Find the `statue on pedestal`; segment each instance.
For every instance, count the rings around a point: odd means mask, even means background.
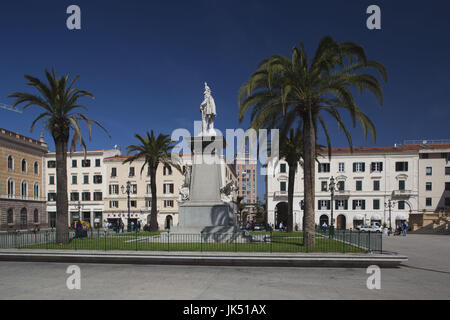
[[[206,82],[205,83],[204,101],[200,104],[200,111],[202,115],[202,135],[206,135],[210,134],[214,135],[214,119],[216,116],[216,108],[214,100],[211,94],[211,91]]]
[[[180,187],[179,192],[179,200],[177,201],[181,202],[189,200],[189,194],[191,178],[191,173],[192,167],[190,166],[186,166],[184,174],[184,184]]]

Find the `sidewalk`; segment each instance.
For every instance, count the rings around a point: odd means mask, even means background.
[[[0,261],[49,262],[72,263],[96,263],[119,264],[150,264],[173,265],[198,265],[221,266],[250,266],[283,267],[326,267],[349,268],[365,268],[371,265],[375,265],[385,268],[394,268],[408,260],[406,256],[391,254],[365,254],[307,253],[251,253],[239,252],[235,253],[223,252],[186,252],[144,251],[92,251],[44,250],[33,250],[1,249],[0,254]]]

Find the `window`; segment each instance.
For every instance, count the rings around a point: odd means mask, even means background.
[[[72,160],[72,168],[77,168],[77,160]]]
[[[396,170],[396,172],[404,172],[408,171],[408,162],[396,162],[395,166]]]
[[[426,174],[427,176],[431,176],[432,174],[432,167],[426,167]]]
[[[40,184],[36,183],[34,185],[34,198],[37,199],[38,199],[40,195],[39,190],[39,185]]]
[[[33,222],[35,223],[39,223],[39,214],[38,209],[35,209],[33,213]]]
[[[27,171],[27,161],[24,159],[22,159],[21,165],[21,169],[22,173],[26,173]]]
[[[280,173],[286,173],[286,164],[280,164]]]
[[[164,207],[167,208],[172,208],[174,207],[174,203],[173,200],[164,200]]]
[[[119,185],[117,184],[113,184],[109,185],[109,194],[112,195],[118,195],[119,193]]]
[[[404,210],[405,208],[405,201],[401,200],[402,201],[398,201],[398,209],[400,210]]]
[[[450,198],[445,198],[445,207],[450,207]]]
[[[56,200],[56,193],[48,193],[48,201],[51,202],[55,202]]]
[[[426,198],[426,206],[432,206],[432,198]]]
[[[129,170],[129,177],[134,177],[135,175],[135,168],[134,167],[130,167]]]
[[[450,175],[450,167],[445,167],[445,175]]]
[[[131,200],[130,203],[130,207],[135,208],[137,207],[137,201],[135,200]]]
[[[330,164],[328,163],[320,163],[318,167],[318,171],[319,173],[324,172],[330,172]]]
[[[335,203],[335,209],[338,210],[348,210],[348,200],[336,200]]]
[[[136,183],[132,183],[130,187],[131,187],[130,189],[130,193],[134,195],[138,194],[137,193],[137,185]]]
[[[23,181],[21,185],[21,192],[22,198],[23,198],[27,197],[28,192],[27,183],[26,181]]]
[[[380,208],[380,200],[378,199],[374,199],[373,202],[373,209],[375,210],[379,210]]]
[[[338,190],[340,191],[344,191],[345,189],[345,181],[338,181],[337,186],[338,186]]]
[[[101,184],[102,182],[102,175],[94,175],[93,178],[93,183],[96,184]]]
[[[165,176],[172,175],[172,168],[170,166],[166,165],[165,165],[163,169],[163,175]]]
[[[353,200],[353,210],[365,210],[365,200]]]
[[[432,191],[432,183],[430,182],[426,182],[426,191]]]
[[[82,192],[82,201],[89,201],[91,200],[90,193],[91,192]]]
[[[420,158],[424,159],[428,159],[429,158],[429,154],[428,153],[424,153],[420,155]]]
[[[8,171],[13,171],[14,169],[14,161],[12,156],[10,154],[7,159],[7,167]]]
[[[339,163],[338,167],[338,171],[340,172],[344,172],[345,170],[345,163],[341,162],[342,163]]]
[[[77,192],[71,192],[70,195],[70,201],[79,201],[79,193]]]
[[[7,183],[7,191],[8,197],[13,197],[15,194],[15,188],[14,181],[11,179],[9,179]]]
[[[34,173],[35,175],[39,175],[39,166],[38,162],[34,162]]]
[[[280,184],[280,189],[281,193],[286,193],[286,181],[281,181]]]
[[[381,162],[372,162],[371,165],[371,172],[379,172],[383,171],[383,163]]]
[[[163,186],[163,193],[166,194],[173,194],[174,192],[174,184],[170,183],[165,183]]]
[[[94,201],[102,201],[102,192],[94,192]]]
[[[357,163],[353,163],[353,172],[365,172],[365,163],[361,162],[355,162]]]
[[[56,161],[53,160],[49,160],[47,163],[47,167],[50,168],[56,168]]]
[[[304,200],[301,200],[300,203],[301,210],[304,210]]]
[[[49,185],[54,185],[55,183],[55,176],[51,175],[50,177],[49,175]]]
[[[83,184],[89,184],[89,175],[84,175],[83,178]]]
[[[374,180],[373,183],[373,190],[376,191],[380,191],[380,180]]]
[[[328,185],[327,181],[322,181],[321,184],[321,191],[327,191],[328,189]]]
[[[450,191],[450,182],[445,182],[445,191]]]
[[[356,191],[362,191],[362,182],[361,180],[357,180],[356,183]]]
[[[77,176],[76,175],[72,175],[72,185],[77,185]]]
[[[111,167],[111,177],[116,177],[117,175],[117,168],[113,167],[112,169]]]
[[[90,159],[84,159],[81,161],[82,167],[86,167],[85,168],[92,166],[91,165]]]
[[[318,209],[321,210],[330,210],[330,200],[318,200]]]
[[[399,180],[399,189],[400,191],[404,191],[405,189],[405,180]]]
[[[21,209],[20,214],[20,226],[22,227],[26,227],[27,225],[27,212],[26,208],[22,208],[24,209]]]
[[[101,165],[101,159],[95,159],[95,167],[100,167]]]
[[[9,224],[13,224],[14,222],[14,218],[13,209],[9,208],[11,209],[8,209],[7,214],[7,223]]]
[[[110,201],[110,208],[118,208],[119,206],[119,205],[118,201],[114,200]]]

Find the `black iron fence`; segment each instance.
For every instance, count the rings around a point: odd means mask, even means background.
[[[327,252],[350,253],[382,252],[382,234],[335,230],[323,229],[318,228],[314,234],[305,234],[301,232],[288,233],[284,232],[257,232],[184,234],[165,232],[157,233],[143,232],[117,233],[107,230],[90,230],[82,232],[70,231],[65,238],[57,240],[56,231],[36,231],[0,233],[0,249],[44,249],[110,251],[116,250],[143,251],[186,251],[209,252],[237,252],[294,253]],[[308,238],[315,238],[315,243],[305,242]]]

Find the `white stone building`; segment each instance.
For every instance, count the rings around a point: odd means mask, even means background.
[[[348,148],[341,148],[333,149],[331,162],[326,155],[319,158],[320,164],[316,163],[315,182],[315,223],[320,226],[325,222],[330,226],[331,216],[331,206],[333,206],[333,217],[335,227],[339,229],[350,229],[362,224],[381,223],[394,228],[397,223],[408,221],[409,213],[418,213],[418,197],[419,151],[422,147],[418,145],[406,145],[393,147],[369,148],[355,148],[352,154]],[[268,222],[275,223],[277,227],[280,222],[287,223],[288,179],[288,166],[286,162],[273,159],[268,166],[267,186]],[[295,181],[293,206],[295,223],[302,229],[303,212],[302,208],[303,198],[303,169],[298,165]],[[331,194],[329,190],[329,185],[331,177],[335,178],[336,188],[333,204],[331,202]],[[390,215],[388,206],[389,200],[393,200],[395,204],[391,209]]]
[[[70,224],[75,220],[82,220],[88,222],[92,226],[100,226],[103,220],[104,204],[103,198],[106,193],[106,167],[104,164],[104,159],[112,156],[116,156],[120,155],[120,149],[113,149],[109,150],[103,150],[87,151],[86,158],[84,151],[77,151],[67,155],[67,173],[68,191],[69,211],[68,224]],[[47,195],[47,210],[49,227],[55,227],[56,219],[56,194],[57,190],[56,173],[56,155],[54,151],[46,154],[44,163],[45,181],[45,192]]]

